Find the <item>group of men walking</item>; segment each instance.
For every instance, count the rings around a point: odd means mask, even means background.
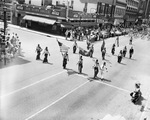
[[[39,43],[36,48],[37,56],[36,55],[36,60],[41,60],[41,57],[40,56],[42,51],[43,51],[42,55],[44,55],[43,63],[48,63],[48,56],[50,56],[50,51],[49,53],[48,47],[45,47],[44,52],[40,45]]]
[[[100,79],[103,80],[104,78],[104,72],[108,70],[107,69],[105,59],[106,51],[105,40],[103,39],[101,48],[102,60],[104,60],[100,66],[98,59],[95,59],[94,61],[93,72],[94,70],[93,78],[95,79],[99,77],[97,77],[100,70],[101,75]],[[48,63],[48,56],[50,56],[50,53],[47,46],[44,51],[43,50],[40,45],[39,43],[37,47],[36,46],[37,57],[36,55],[36,60],[40,60],[41,59],[40,57],[42,50],[43,52],[42,55],[44,55],[43,63]],[[79,51],[79,59],[77,63],[78,67],[78,73],[81,74],[82,74],[83,64],[83,56],[85,55],[80,54],[80,49]],[[63,69],[66,69],[67,62],[69,61],[69,57],[68,52],[62,52],[62,56],[63,60],[62,61],[62,65]],[[87,44],[88,56],[92,58],[93,60],[94,47],[95,46],[91,43],[87,41]],[[123,57],[126,57],[127,50],[127,46],[125,46],[122,51],[121,49],[118,56],[118,63],[120,63],[121,62]],[[112,46],[111,52],[113,56],[115,53],[115,48],[116,46],[119,47],[119,37],[117,37],[115,42]],[[75,54],[77,50],[77,48],[79,48],[77,43],[75,40],[72,48],[73,54]],[[129,58],[131,59],[134,52],[134,50],[132,46],[131,47],[129,50]],[[132,37],[129,41],[129,45],[132,45],[132,39],[133,39]]]

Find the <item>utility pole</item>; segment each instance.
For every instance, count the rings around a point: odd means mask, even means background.
[[[146,19],[147,15],[149,3],[150,0],[148,0],[145,13],[145,17]]]
[[[69,10],[69,0],[67,0],[67,4],[66,15],[66,19],[68,23]]]
[[[6,13],[7,8],[6,8],[5,4],[5,0],[4,1],[3,13],[4,19],[3,17],[4,27],[4,42],[5,40],[6,30],[7,26]]]

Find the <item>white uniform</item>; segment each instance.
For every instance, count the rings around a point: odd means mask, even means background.
[[[101,70],[101,79],[104,79],[103,74],[104,76],[104,72],[106,68],[106,67],[103,63],[100,68]]]

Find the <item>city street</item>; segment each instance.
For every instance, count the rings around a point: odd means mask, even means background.
[[[69,59],[66,71],[62,66],[62,56],[56,38],[42,34],[38,34],[21,28],[9,27],[11,33],[17,33],[21,42],[22,48],[22,55],[8,62],[6,66],[1,62],[0,65],[0,112],[0,120],[140,120],[141,115],[143,114],[142,109],[147,103],[150,92],[150,61],[150,40],[138,38],[133,39],[133,45],[128,45],[130,37],[126,35],[120,37],[120,46],[116,47],[115,56],[111,55],[111,48],[117,37],[105,39],[107,52],[106,57],[106,65],[108,72],[104,73],[104,82],[99,79],[91,81],[90,80],[94,73],[93,67],[94,63],[94,58],[98,59],[100,64],[102,64],[101,49],[102,42],[98,41],[94,43],[94,53],[93,58],[83,56],[83,74],[78,74],[77,63],[79,59],[78,51],[74,55],[72,51],[73,41],[68,41],[64,39],[57,39],[61,42],[70,47],[69,52]],[[40,61],[35,60],[36,58],[36,47],[39,43],[44,51],[47,46],[50,52],[49,60],[49,64],[44,64]],[[136,82],[141,82],[142,100],[135,105],[131,101],[130,92],[134,91]],[[126,45],[128,51],[133,46],[134,50],[133,58],[129,60],[129,51],[120,64],[117,61],[117,55]],[[77,41],[78,46],[86,49],[86,41]],[[42,60],[44,57],[42,54],[41,56]],[[100,72],[97,76],[100,77]]]

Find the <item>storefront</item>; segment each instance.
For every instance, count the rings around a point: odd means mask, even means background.
[[[124,20],[122,18],[118,19],[120,18],[114,20],[114,25],[116,26],[124,23]]]
[[[41,6],[26,5],[22,5],[18,4],[16,7],[16,14],[15,16],[17,20],[17,25],[22,26],[27,28],[36,30],[44,32],[56,34],[60,34],[61,32],[60,26],[61,27],[59,23],[61,23],[61,22],[66,20],[65,15],[65,10],[58,10],[60,9],[54,10],[50,9],[48,10],[45,8]]]

